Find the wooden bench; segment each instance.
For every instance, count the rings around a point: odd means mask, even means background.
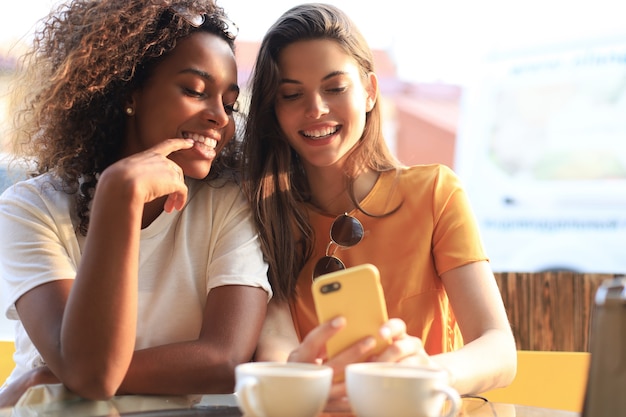
[[[595,294],[601,283],[620,274],[588,274],[560,271],[535,273],[495,273],[496,278],[514,334],[518,350],[518,369],[516,377],[511,385],[505,388],[493,390],[480,394],[491,401],[511,403],[581,412],[587,383],[590,360],[589,345],[591,326],[591,318],[595,304]]]
[[[511,272],[509,273],[495,273],[496,278],[515,337],[518,350],[545,351],[589,352],[589,338],[591,314],[593,309],[596,290],[603,281],[613,278],[620,274],[588,274],[565,272],[520,273]]]

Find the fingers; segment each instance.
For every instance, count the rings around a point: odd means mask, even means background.
[[[61,382],[46,366],[31,369],[8,385],[3,385],[0,389],[0,408],[9,407],[13,407],[21,397],[30,387],[41,384],[52,384]]]
[[[293,362],[306,362],[324,364],[333,368],[333,381],[343,381],[344,377],[344,369],[347,364],[364,360],[375,346],[375,342],[373,338],[368,338],[353,345],[343,351],[331,359],[328,359],[326,353],[326,342],[334,335],[343,329],[346,325],[346,320],[342,316],[322,324],[313,329],[304,339],[297,349],[292,352],[289,356],[288,361]]]
[[[138,152],[117,161],[105,169],[100,176],[99,185],[96,190],[97,195],[106,194],[105,201],[129,200],[125,190],[133,190],[135,197],[131,200],[148,203],[160,198],[164,201],[163,211],[169,212],[182,209],[186,203],[188,192],[182,168],[170,158],[170,154],[184,149],[188,149],[194,146],[193,140],[177,138],[165,140],[144,151]]]
[[[331,388],[328,400],[325,406],[324,411],[328,413],[333,412],[347,412],[351,411],[350,403],[347,397],[346,388],[345,383],[334,383]]]
[[[364,362],[370,360],[372,353],[376,346],[376,340],[372,337],[367,337],[362,339],[340,352],[332,358],[328,360],[325,364],[332,367],[334,372],[333,377],[333,381],[343,381],[345,376],[345,367],[352,363]]]
[[[188,190],[184,181],[184,174],[182,168],[176,163],[169,158],[172,153],[193,147],[194,142],[190,139],[168,139],[161,142],[142,153],[130,157],[138,164],[139,169],[143,169],[152,177],[152,181],[158,181],[157,187],[153,188],[152,195],[147,196],[146,202],[150,201],[163,195],[167,195],[164,205],[164,211],[169,213],[175,210],[181,210],[186,202]]]
[[[379,362],[397,362],[410,363],[422,365],[429,365],[433,363],[423,346],[421,339],[407,334],[406,329],[406,325],[404,321],[400,319],[391,319],[381,327],[380,334],[387,339],[391,340],[391,344],[381,353],[372,359]]]
[[[337,317],[316,327],[310,332],[306,336],[299,346],[289,356],[289,362],[317,362],[321,359],[325,359],[325,346],[328,339],[346,326],[346,320],[342,317]]]
[[[329,401],[331,401],[344,398],[346,397],[346,386],[345,382],[339,382],[337,383],[333,383],[329,394]]]
[[[187,198],[187,189],[186,187],[177,192],[171,193],[168,196],[164,204],[164,212],[170,213],[175,210],[179,211],[183,208]]]
[[[158,153],[162,155],[167,156],[174,152],[185,149],[193,148],[194,142],[192,139],[182,139],[178,138],[176,139],[168,139],[159,143],[151,148],[150,147],[150,151]]]
[[[392,341],[398,338],[404,337],[406,334],[406,325],[404,321],[396,318],[392,318],[383,325],[380,330],[380,335],[384,338]]]
[[[168,139],[151,148],[150,151],[160,154],[167,157],[174,152],[193,147],[194,143],[192,139]],[[183,208],[187,198],[187,187],[183,185],[179,190],[169,194],[164,205],[164,211],[169,213],[175,210],[180,210]],[[175,162],[172,166],[176,177],[172,181],[184,184],[184,174],[181,168]]]

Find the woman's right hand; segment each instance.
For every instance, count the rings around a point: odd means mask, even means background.
[[[333,368],[333,382],[325,411],[342,411],[349,410],[349,403],[347,402],[344,378],[345,367],[350,363],[366,361],[376,346],[375,338],[371,337],[366,338],[354,344],[330,359],[327,358],[325,345],[327,341],[346,326],[346,321],[344,317],[337,317],[332,320],[321,324],[308,333],[296,349],[292,351],[288,358],[288,362],[303,362],[323,364]]]
[[[194,140],[188,139],[168,139],[144,151],[133,154],[116,162],[103,171],[99,181],[99,187],[104,188],[108,182],[114,184],[113,189],[123,192],[139,192],[143,194],[138,196],[142,205],[167,195],[164,207],[165,212],[182,209],[186,201],[187,195],[187,188],[184,181],[184,174],[180,166],[167,157],[175,151],[192,148]]]
[[[0,390],[0,408],[13,407],[30,387],[43,384],[51,384],[60,383],[59,379],[45,366],[35,368],[27,372],[8,385],[3,386]]]
[[[305,362],[323,364],[332,367],[336,375],[342,375],[344,369],[347,364],[355,362],[361,362],[367,358],[376,344],[373,337],[365,338],[341,352],[331,359],[328,359],[326,353],[326,342],[334,335],[343,329],[346,325],[346,319],[340,316],[319,325],[307,334],[298,347],[291,352],[288,359],[289,362]]]

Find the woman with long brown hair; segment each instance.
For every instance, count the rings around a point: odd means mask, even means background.
[[[331,5],[315,3],[296,6],[284,13],[269,29],[261,44],[253,74],[250,106],[244,144],[245,189],[255,212],[276,296],[271,303],[256,358],[328,363],[340,375],[347,363],[367,360],[427,363],[448,370],[452,385],[462,393],[477,393],[510,383],[516,370],[516,347],[501,298],[464,189],[453,171],[442,165],[403,166],[390,153],[383,137],[378,84],[372,54],[359,30],[345,13]],[[328,361],[325,355],[324,342],[346,324],[340,319],[318,324],[311,292],[311,282],[321,274],[370,262],[379,269],[390,319],[380,330],[393,343],[382,353],[374,356],[372,338],[366,338]],[[338,384],[332,396],[341,399],[343,392]]]

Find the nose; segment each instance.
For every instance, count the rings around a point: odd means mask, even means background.
[[[228,125],[230,121],[229,115],[227,113],[221,100],[222,99],[216,100],[207,101],[202,113],[203,120],[204,119],[215,124],[218,128],[222,128]]]
[[[312,94],[306,102],[306,116],[312,118],[316,119],[328,113],[328,106],[326,102],[323,97],[319,94]]]

